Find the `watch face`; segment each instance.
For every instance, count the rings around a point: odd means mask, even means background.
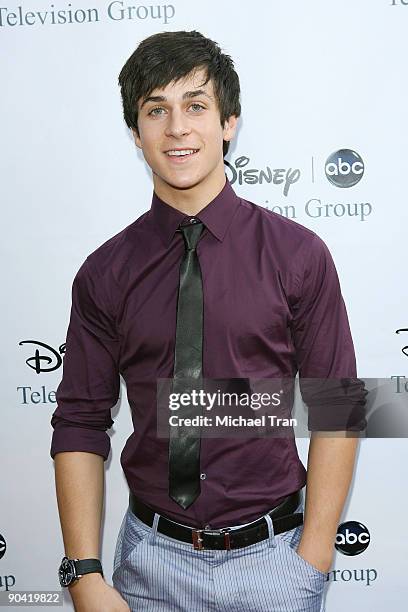
[[[68,559],[69,558],[64,557],[60,566],[58,574],[59,574],[59,579],[61,586],[65,587],[70,585],[76,577],[75,569],[73,561]]]

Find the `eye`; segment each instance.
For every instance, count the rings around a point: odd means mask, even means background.
[[[152,109],[148,112],[148,115],[154,116],[158,116],[162,114],[161,112],[155,112],[158,111],[163,111],[165,110],[161,107],[156,107]]]
[[[197,112],[205,108],[205,107],[198,103],[194,103],[189,107],[191,108],[195,111],[193,112]]]

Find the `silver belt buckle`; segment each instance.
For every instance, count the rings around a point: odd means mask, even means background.
[[[230,528],[223,528],[219,530],[220,534],[224,533],[224,541],[225,549],[229,550],[231,549],[230,532]]]
[[[193,546],[195,550],[203,550],[203,540],[201,536],[204,530],[197,529],[193,529],[192,534]]]
[[[230,528],[225,528],[211,530],[199,529],[194,529],[192,532],[193,545],[195,550],[202,550],[204,549],[202,536],[203,532],[220,535],[224,535],[224,543],[225,549],[230,550],[231,548],[230,533]]]

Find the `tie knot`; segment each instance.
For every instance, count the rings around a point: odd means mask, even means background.
[[[197,222],[195,223],[191,223],[187,225],[180,225],[179,229],[182,232],[185,243],[186,250],[194,250],[196,247],[199,240],[201,234],[204,228],[204,224],[201,222]]]

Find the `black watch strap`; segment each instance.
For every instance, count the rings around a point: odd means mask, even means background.
[[[75,581],[82,577],[83,575],[91,573],[99,573],[103,575],[102,565],[99,559],[70,559],[64,556],[58,571],[59,582],[62,587],[68,587]]]
[[[85,574],[97,572],[101,573],[103,575],[102,565],[99,559],[84,559],[82,560],[74,561],[77,577],[81,576]]]

